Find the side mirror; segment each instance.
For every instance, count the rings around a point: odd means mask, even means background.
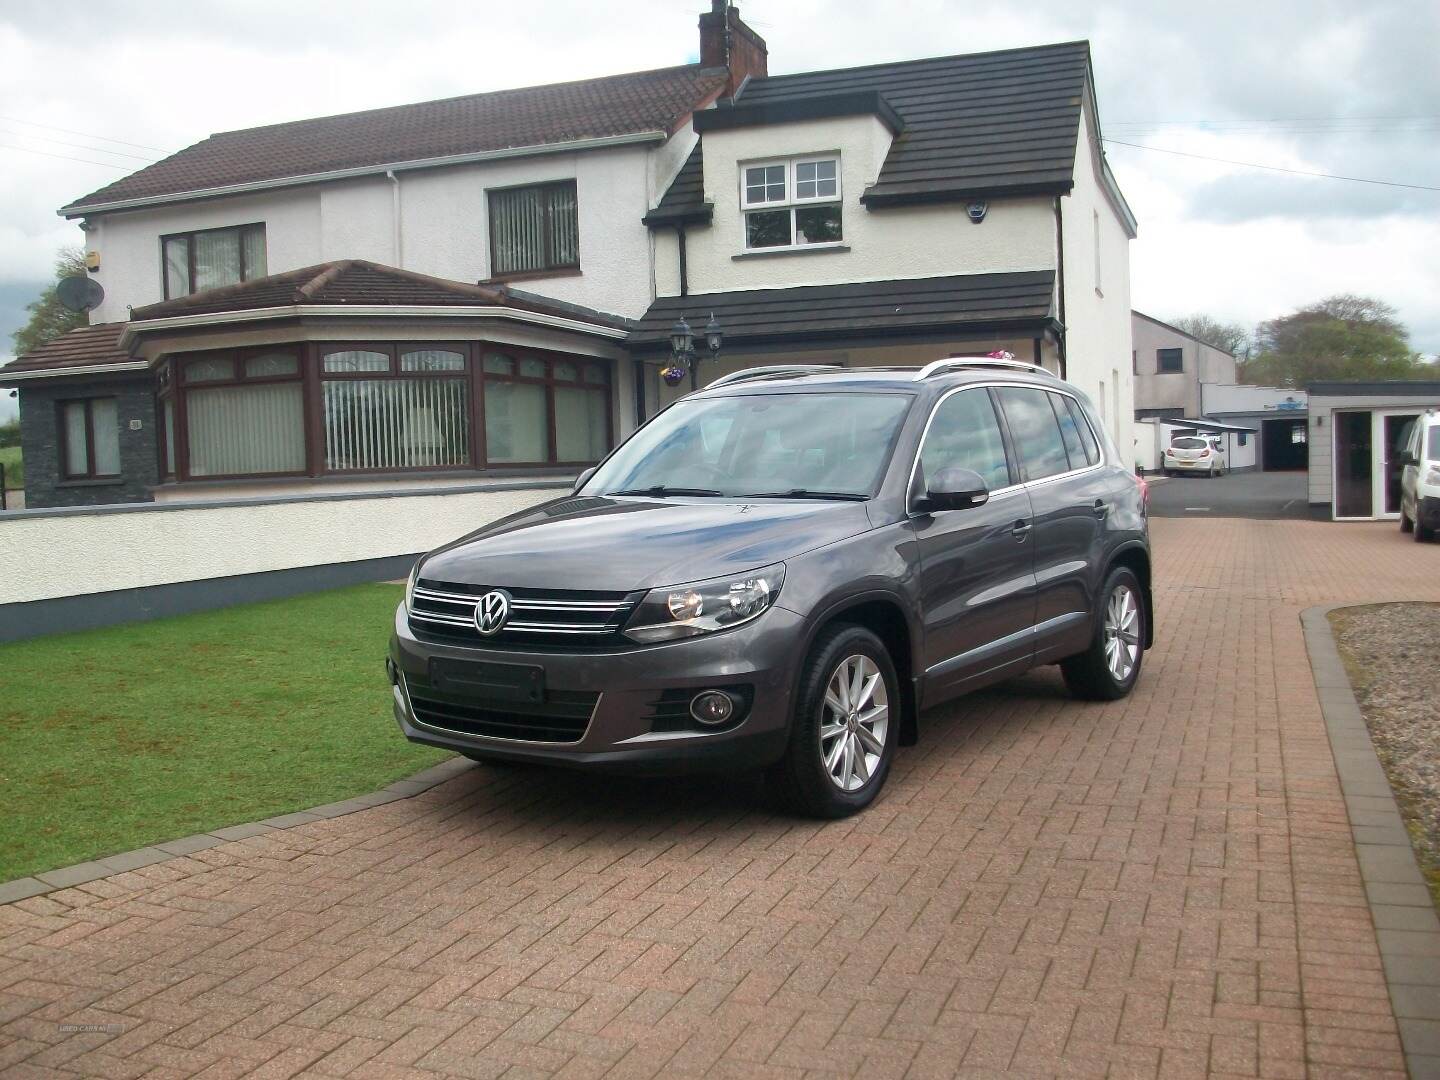
[[[966,509],[981,505],[988,501],[989,493],[987,484],[977,472],[961,467],[950,467],[939,470],[929,482],[919,508],[926,512]]]
[[[577,493],[584,486],[597,470],[597,466],[593,466],[581,472],[576,479],[572,490],[572,494]]]

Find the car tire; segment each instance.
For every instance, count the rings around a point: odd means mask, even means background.
[[[1060,666],[1065,683],[1073,695],[1084,700],[1108,701],[1122,698],[1129,694],[1138,679],[1143,662],[1146,637],[1146,613],[1142,588],[1138,578],[1128,567],[1121,566],[1110,570],[1099,593],[1091,644],[1086,651],[1063,660]],[[1117,653],[1110,650],[1112,640],[1116,642]]]
[[[864,809],[875,799],[886,780],[899,738],[903,707],[895,666],[883,642],[872,631],[852,624],[838,624],[821,631],[803,666],[785,756],[766,773],[769,790],[785,810],[806,816],[830,819],[845,817]],[[863,684],[859,709],[852,707],[857,674]],[[877,702],[883,690],[883,705]]]
[[[1399,523],[1401,533],[1410,533],[1414,530],[1414,525],[1406,514],[1403,505],[1400,512]]]

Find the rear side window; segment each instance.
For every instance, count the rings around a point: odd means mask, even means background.
[[[1440,426],[1433,426],[1428,429],[1426,459],[1431,461],[1440,460]]]
[[[1100,462],[1099,444],[1079,402],[1073,398],[1061,395],[1060,399],[1063,403],[1082,441],[1087,464],[1094,465]]]
[[[1068,471],[1070,466],[1064,441],[1047,391],[1024,387],[1001,387],[997,391],[1022,468],[1024,478],[1031,481]]]
[[[1049,395],[1051,405],[1055,412],[1067,453],[1071,470],[1083,468],[1087,465],[1085,453],[1076,424],[1065,406],[1068,399],[1053,393]]]
[[[921,453],[921,467],[926,481],[943,468],[962,467],[978,473],[991,491],[1009,485],[1010,479],[1002,435],[990,396],[983,388],[954,392],[938,406],[931,421]]]

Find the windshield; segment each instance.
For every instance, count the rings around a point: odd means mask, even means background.
[[[583,488],[585,494],[666,493],[729,497],[807,493],[869,498],[880,478],[901,420],[912,399],[910,395],[870,393],[806,393],[683,399],[662,413],[615,452]]]
[[[1208,446],[1207,442],[1199,438],[1187,437],[1180,437],[1172,440],[1172,447],[1180,449],[1202,449]]]
[[[1428,429],[1427,442],[1427,448],[1425,456],[1427,460],[1434,461],[1440,460],[1440,426],[1433,426]]]

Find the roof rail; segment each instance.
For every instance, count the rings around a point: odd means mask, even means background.
[[[780,365],[749,368],[727,374],[706,385],[703,389],[708,389],[723,385],[756,379],[794,375],[829,372],[843,369],[843,365],[833,364],[814,364],[810,365]]]
[[[914,381],[921,381],[952,369],[972,367],[995,367],[1048,375],[1054,377],[1054,373],[1039,365],[994,357],[974,356],[972,357],[951,357],[935,361],[925,365],[915,374]]]

